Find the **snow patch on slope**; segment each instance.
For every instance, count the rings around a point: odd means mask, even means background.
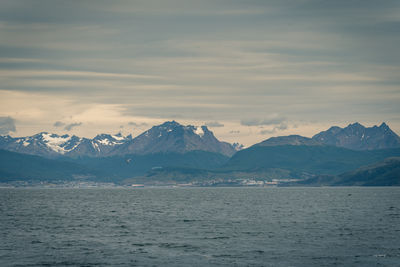
[[[204,129],[203,131],[202,127],[196,127],[194,133],[201,137],[205,136],[204,135]]]
[[[43,140],[50,149],[56,152],[63,154],[68,151],[63,148],[63,146],[72,138],[68,135],[60,136],[54,134],[44,133],[42,135]]]
[[[91,143],[93,148],[98,151],[100,151],[98,144],[92,141]]]
[[[105,145],[112,145],[112,144],[106,137],[105,139],[97,140],[100,144]]]
[[[111,137],[118,141],[123,141],[127,138],[121,135],[122,134],[118,134],[116,135],[111,135]]]

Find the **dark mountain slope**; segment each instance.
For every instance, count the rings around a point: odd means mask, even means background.
[[[0,181],[3,182],[19,180],[17,181],[30,180],[51,181],[58,180],[91,179],[95,178],[94,172],[90,171],[86,168],[79,164],[70,162],[49,159],[45,158],[2,150],[0,150]]]
[[[321,176],[319,175],[309,179],[295,183],[289,184],[296,186],[400,186],[400,157],[395,157],[391,158],[388,158],[383,161],[369,165],[361,167],[355,170],[344,173],[340,175],[335,176],[329,175]]]
[[[374,186],[394,186],[392,185],[400,186],[400,157],[395,157],[386,159],[382,162],[377,163],[357,169],[357,170],[346,173],[339,176],[339,180],[332,185],[340,185],[344,186],[351,185]]]
[[[286,136],[272,137],[266,140],[254,145],[255,146],[276,146],[289,145],[293,145],[300,146],[298,145],[310,146],[314,146],[321,145],[323,144],[319,142],[310,138],[305,137],[297,135],[289,135],[291,136]]]
[[[227,162],[229,158],[221,154],[203,151],[191,151],[186,153],[159,153],[144,155],[133,154],[122,156],[116,156],[100,158],[94,158],[88,157],[76,159],[69,159],[75,162],[84,165],[101,173],[105,176],[107,180],[120,181],[120,180],[145,174],[153,169],[172,167],[208,169],[214,169],[219,167]]]
[[[338,174],[355,169],[363,165],[370,164],[391,156],[400,156],[400,149],[396,149],[369,151],[357,151],[333,146],[315,145],[277,145],[261,146],[264,142],[238,152],[233,156],[223,168],[225,170],[230,170],[253,171],[259,169],[263,169],[276,168],[302,172],[306,172],[316,174]],[[284,142],[277,142],[280,144]]]

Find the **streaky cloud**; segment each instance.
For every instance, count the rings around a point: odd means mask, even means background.
[[[61,127],[65,126],[65,123],[64,123],[60,121],[56,121],[53,125],[55,127]]]
[[[210,127],[224,127],[224,123],[223,125],[222,123],[215,121],[211,122],[208,122],[204,124],[205,126]]]
[[[80,126],[83,124],[80,122],[78,123],[73,123],[69,124],[64,127],[65,130],[69,131],[76,127]]]

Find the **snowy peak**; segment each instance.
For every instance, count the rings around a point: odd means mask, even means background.
[[[58,153],[63,154],[74,148],[72,147],[71,146],[71,141],[70,143],[71,137],[67,135],[60,136],[56,134],[42,133],[40,133],[38,137],[39,141],[40,140],[52,150]],[[33,141],[35,137],[36,136],[33,136]],[[67,147],[71,148],[69,149],[65,148]]]
[[[14,138],[10,137],[2,138],[0,144],[0,148],[8,150],[17,152],[50,157],[52,156],[63,155],[75,149],[77,145],[79,145],[81,138],[75,136],[51,134],[46,132],[42,132],[33,136]]]
[[[45,132],[43,132],[29,137],[16,138],[16,143],[22,144],[24,147],[41,148],[49,150],[60,154],[64,154],[74,148],[81,139],[75,136],[63,135],[61,136],[56,134],[52,134]]]
[[[203,137],[205,132],[203,128],[204,127],[206,126],[202,126],[200,127],[195,127],[194,133],[200,137]]]
[[[391,130],[387,124],[383,122],[380,126],[366,127],[356,122],[357,123],[350,124],[346,127],[342,128],[335,126],[314,136],[313,139],[324,144],[342,147],[357,150],[363,150],[386,149],[400,147],[400,139],[398,135]]]
[[[9,137],[0,137],[0,148],[17,152],[42,156],[46,157],[69,156],[73,157],[80,156],[105,156],[117,146],[122,144],[132,139],[130,135],[126,137],[122,136],[120,133],[115,135],[103,134],[99,135],[92,139],[78,137],[74,135],[71,136],[67,134],[63,135],[53,134],[46,132],[42,132],[32,136],[15,138]]]
[[[106,134],[101,134],[96,136],[92,141],[102,145],[109,146],[113,146],[122,144],[128,140],[132,139],[130,135],[126,137],[124,136],[120,133],[119,133],[114,135]]]

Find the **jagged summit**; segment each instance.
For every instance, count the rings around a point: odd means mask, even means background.
[[[337,127],[337,126],[329,128],[327,131],[323,131],[313,136],[313,140],[329,145],[343,147],[355,150],[365,150],[384,149],[400,147],[400,137],[390,129],[384,121],[380,126],[366,127],[357,122],[356,123],[350,124],[344,128]]]
[[[390,130],[389,126],[384,122],[382,122],[382,124],[378,127],[385,130]]]

